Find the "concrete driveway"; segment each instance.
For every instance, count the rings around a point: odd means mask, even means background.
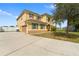
[[[34,36],[27,34],[25,35],[24,33],[20,32],[0,32],[0,55],[4,56],[2,55],[7,56],[30,56],[28,55],[32,56],[36,55],[34,56],[58,56],[56,55],[60,56],[64,56],[63,55],[67,56],[71,55],[72,56],[76,56],[74,55],[79,56],[79,44],[78,43],[74,43],[70,42],[57,40],[51,39],[40,37]]]

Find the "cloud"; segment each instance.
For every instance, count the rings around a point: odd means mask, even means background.
[[[14,18],[18,17],[13,15],[13,14],[6,11],[0,9],[0,15],[7,15],[12,17],[16,17]]]
[[[52,4],[48,5],[45,5],[46,8],[51,9],[55,9],[55,6]]]
[[[57,10],[55,10],[56,8],[54,4],[48,4],[50,5],[45,5],[45,9],[46,8],[51,11],[52,14],[55,14],[53,13]]]
[[[15,16],[15,18],[18,18],[18,16]]]

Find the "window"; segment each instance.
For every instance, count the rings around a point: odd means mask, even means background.
[[[42,24],[40,25],[41,29],[45,29],[45,25]]]
[[[33,19],[33,14],[29,14],[29,18],[32,19]]]
[[[32,29],[38,29],[38,24],[32,23]]]

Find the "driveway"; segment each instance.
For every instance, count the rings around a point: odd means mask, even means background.
[[[24,33],[20,32],[0,32],[0,55],[5,56],[30,56],[28,55],[32,56],[36,55],[34,56],[58,56],[56,55],[60,56],[64,56],[63,55],[67,56],[71,55],[72,56],[76,56],[74,55],[78,56],[77,55],[79,56],[79,44],[78,43],[74,43],[65,41],[58,40],[45,38],[41,37],[34,36],[27,34],[25,35]]]

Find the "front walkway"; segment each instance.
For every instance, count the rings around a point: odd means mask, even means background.
[[[40,37],[32,36],[27,34],[25,35],[24,33],[18,32],[0,32],[0,55],[11,56],[15,55],[16,56],[21,56],[19,55],[24,56],[29,56],[27,55],[34,56],[32,55],[38,56],[36,55],[41,56],[41,55],[44,56],[50,55],[49,56],[53,55],[51,56],[56,55],[56,56],[59,55],[63,55],[61,56],[65,55],[69,56],[70,55],[74,55],[72,56],[77,55],[79,55],[79,44],[77,43],[75,43],[63,41],[51,39]]]

